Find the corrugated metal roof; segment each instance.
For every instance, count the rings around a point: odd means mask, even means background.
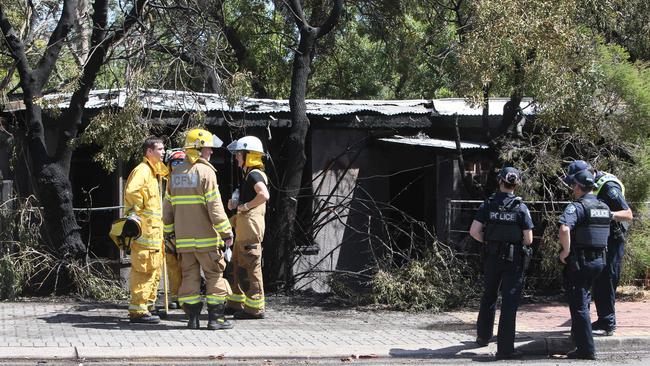
[[[160,90],[148,89],[139,91],[138,96],[143,107],[154,111],[187,112],[199,111],[203,112],[218,111],[237,113],[277,113],[290,112],[289,100],[246,98],[233,106],[229,106],[225,98],[218,94],[188,92],[169,90]],[[384,115],[413,114],[423,115],[432,113],[431,100],[421,99],[417,100],[306,100],[308,115],[324,115],[328,116],[372,112]],[[94,90],[90,92],[88,101],[85,107],[89,109],[97,109],[109,107],[123,107],[127,99],[127,92],[123,89],[117,90]],[[47,94],[43,99],[53,107],[63,109],[69,106],[71,94]],[[5,111],[12,112],[24,109],[24,104],[13,104],[7,106]]]
[[[428,99],[403,100],[354,100],[312,99],[306,100],[307,110],[308,115],[331,116],[369,112],[389,116],[402,114],[443,116],[462,115],[480,116],[483,109],[479,106],[471,106],[464,98]],[[155,111],[182,112],[203,112],[220,111],[236,113],[250,113],[254,114],[273,113],[289,113],[290,109],[288,100],[246,98],[231,107],[223,96],[216,94],[189,92],[170,90],[144,89],[139,91],[138,96],[143,107]],[[127,93],[124,88],[114,90],[94,90],[90,92],[86,108],[91,109],[99,109],[109,107],[123,107],[127,99]],[[52,108],[66,109],[69,105],[71,94],[50,94],[43,97],[45,104]],[[489,102],[489,112],[491,116],[501,115],[508,98],[491,98]],[[521,107],[525,114],[535,114],[536,108],[528,97],[521,102]],[[25,109],[22,101],[12,101],[5,106],[5,112],[13,112]]]
[[[455,141],[445,140],[418,136],[412,137],[406,137],[397,136],[389,138],[380,138],[377,140],[393,143],[415,146],[421,146],[454,150],[456,150],[456,145]],[[461,149],[487,149],[488,145],[487,144],[472,142],[465,142],[461,141]]]
[[[482,115],[483,110],[481,106],[473,106],[468,103],[466,99],[460,98],[447,98],[443,99],[433,99],[433,115],[450,116],[455,114],[462,115],[478,116]],[[509,98],[490,98],[488,104],[488,112],[490,116],[502,115],[504,106],[509,100]],[[537,110],[535,105],[530,98],[524,98],[520,104],[520,106],[525,114],[530,115],[536,114]]]

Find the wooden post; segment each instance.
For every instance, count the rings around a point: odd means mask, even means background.
[[[13,210],[15,207],[15,202],[7,203],[6,202],[13,198],[13,180],[2,180],[2,185],[0,191],[0,203],[2,206],[2,211],[9,210]],[[0,232],[4,232],[4,224],[3,220],[0,220]]]

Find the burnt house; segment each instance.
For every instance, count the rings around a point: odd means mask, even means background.
[[[488,152],[489,137],[500,132],[502,115],[507,99],[490,99],[486,117],[482,108],[469,105],[462,99],[386,100],[307,100],[307,111],[311,125],[306,143],[308,159],[303,178],[305,189],[299,201],[300,234],[293,266],[297,288],[327,291],[329,274],[333,271],[361,271],[373,255],[369,237],[386,236],[372,221],[388,207],[421,222],[440,239],[447,238],[448,200],[454,198],[476,198],[463,188],[462,177],[469,174],[479,180],[486,180],[485,160],[493,159]],[[143,109],[142,116],[163,127],[165,134],[172,134],[185,127],[190,119],[200,117],[203,124],[226,143],[247,133],[259,137],[271,155],[266,164],[271,182],[271,195],[278,188],[283,158],[280,152],[291,125],[288,100],[244,99],[231,106],[221,95],[163,90],[139,90],[136,95]],[[114,173],[106,173],[91,158],[97,147],[83,147],[74,153],[70,173],[78,215],[92,251],[100,257],[125,260],[106,236],[110,223],[119,216],[124,182],[136,162],[123,162]],[[104,108],[123,108],[127,99],[126,90],[97,90],[91,92],[84,118],[85,125]],[[229,154],[223,149],[214,155],[222,197],[227,200],[238,179],[237,171]],[[18,171],[9,170],[9,147],[0,145],[0,169],[5,180],[19,180]],[[9,126],[22,116],[23,108],[19,101],[7,105],[2,113],[2,121]],[[54,110],[67,108],[69,95],[49,95],[44,98]],[[520,105],[525,116],[535,114],[529,100]],[[46,129],[52,122],[44,112],[46,138],[55,138]],[[461,151],[464,163],[463,168],[457,164]]]

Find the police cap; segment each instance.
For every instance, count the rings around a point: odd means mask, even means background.
[[[576,160],[572,162],[571,162],[567,168],[567,173],[564,179],[564,182],[568,184],[572,184],[573,182],[573,176],[577,173],[584,170],[591,170],[591,168],[590,164],[583,160]]]
[[[521,180],[521,176],[520,172],[516,168],[510,167],[505,167],[503,168],[502,168],[498,175],[499,179],[509,184],[518,184]]]
[[[585,169],[580,171],[573,175],[573,179],[572,183],[574,183],[586,188],[591,188],[595,187],[595,179],[593,175],[589,170]]]

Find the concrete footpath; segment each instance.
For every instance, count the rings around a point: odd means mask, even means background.
[[[19,359],[65,359],[88,360],[115,359],[200,359],[344,358],[407,357],[412,358],[491,357],[496,350],[495,339],[488,347],[478,348],[474,342],[476,312],[464,311],[436,314],[395,312],[379,310],[359,310],[323,307],[313,302],[287,297],[270,297],[266,320],[236,320],[234,329],[225,331],[187,330],[181,310],[172,311],[168,319],[157,325],[131,325],[126,318],[126,306],[122,304],[86,303],[73,301],[0,303],[0,360]],[[563,303],[523,304],[518,314],[517,346],[528,354],[541,356],[566,352],[571,346],[567,338],[569,327],[569,308]],[[650,301],[617,303],[619,328],[613,337],[596,336],[597,352],[636,351],[650,351]],[[205,327],[207,316],[204,309],[201,326]]]

